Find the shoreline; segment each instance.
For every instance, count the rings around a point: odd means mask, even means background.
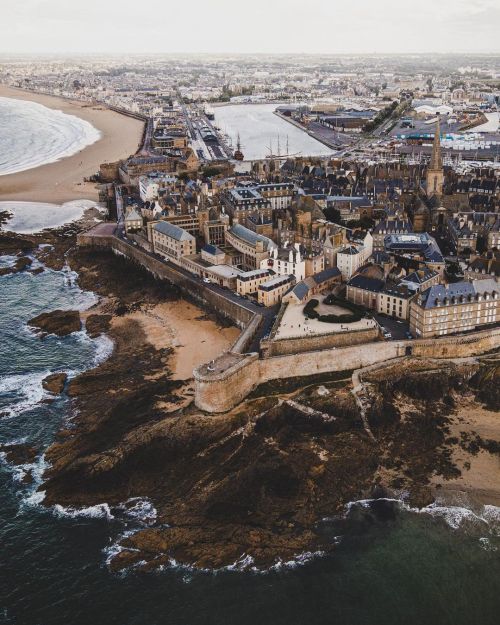
[[[83,181],[85,177],[89,177],[98,172],[101,163],[109,163],[126,158],[136,152],[142,139],[144,123],[135,118],[115,111],[101,104],[92,104],[68,99],[63,97],[41,94],[0,84],[0,97],[36,102],[51,109],[60,110],[64,113],[78,117],[92,124],[101,134],[101,139],[72,155],[57,161],[19,172],[0,176],[0,200],[27,201],[44,202],[58,204],[77,199],[85,198],[98,202],[97,183]]]
[[[112,572],[134,567],[147,571],[169,563],[171,558],[192,567],[217,569],[241,560],[244,554],[253,557],[257,568],[267,568],[309,552],[328,552],[336,547],[315,530],[320,519],[341,515],[348,502],[370,499],[398,498],[398,493],[409,492],[409,506],[420,509],[449,495],[454,498],[448,505],[463,502],[459,495],[471,487],[473,499],[496,505],[495,492],[476,493],[486,474],[499,459],[493,445],[500,444],[493,416],[495,398],[487,390],[496,363],[485,360],[470,388],[463,388],[470,370],[451,363],[416,362],[393,377],[390,366],[370,373],[369,381],[373,386],[373,403],[367,415],[376,440],[366,437],[351,391],[351,376],[301,381],[270,395],[265,387],[227,413],[209,416],[192,405],[192,385],[181,368],[192,368],[193,344],[201,346],[195,357],[205,359],[202,348],[214,349],[210,335],[230,342],[229,334],[206,319],[206,312],[183,300],[175,287],[155,280],[138,267],[127,264],[127,281],[117,279],[124,274],[124,260],[109,253],[74,249],[66,256],[72,242],[53,233],[56,248],[37,255],[45,265],[60,268],[66,261],[77,274],[80,289],[93,291],[101,300],[82,314],[88,336],[106,335],[115,345],[109,359],[71,379],[64,392],[72,399],[78,415],[70,430],[62,427],[45,454],[51,465],[37,489],[46,491],[43,506],[59,505],[73,510],[98,506],[118,506],[132,496],[151,502],[159,516],[152,525],[118,541],[119,550],[108,563]],[[429,400],[419,400],[421,387],[429,390]],[[202,334],[207,323],[211,328],[204,345]],[[202,324],[192,332],[192,321]],[[480,406],[480,399],[492,405]]]

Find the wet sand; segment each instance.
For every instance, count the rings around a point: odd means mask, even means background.
[[[67,201],[84,198],[94,200],[98,200],[98,192],[95,183],[84,183],[83,178],[91,176],[97,172],[101,163],[112,162],[125,158],[136,152],[142,136],[143,125],[141,121],[112,111],[101,105],[93,105],[61,98],[32,93],[19,89],[0,85],[0,96],[36,102],[52,109],[56,109],[88,121],[101,132],[101,139],[73,155],[59,161],[17,173],[0,176],[0,200],[40,201],[60,204]]]
[[[439,495],[454,504],[459,504],[461,497],[465,494],[482,504],[492,504],[500,507],[500,456],[481,449],[474,453],[467,451],[457,444],[453,449],[453,461],[461,471],[461,476],[455,479],[442,480],[441,476],[434,477],[432,481],[434,485],[439,484]],[[463,401],[457,413],[452,419],[450,430],[451,435],[460,439],[462,432],[485,439],[500,442],[500,418],[498,413],[478,404],[470,398]]]

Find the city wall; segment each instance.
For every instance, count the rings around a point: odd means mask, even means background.
[[[328,348],[349,346],[368,343],[376,340],[379,334],[378,328],[375,326],[370,328],[354,331],[344,332],[340,332],[317,335],[279,339],[262,340],[261,345],[262,355],[267,358],[280,355],[293,354],[328,349]]]
[[[107,236],[95,235],[90,232],[78,235],[77,242],[79,246],[89,246],[98,249],[109,249],[121,255],[138,264],[158,278],[166,280],[178,286],[182,292],[197,302],[232,320],[238,327],[245,329],[251,322],[255,314],[252,310],[245,307],[243,303],[235,302],[221,294],[212,290],[199,280],[180,271],[171,263],[166,263],[150,255],[140,248],[131,245],[112,235]],[[245,337],[247,346],[252,340],[246,333]],[[259,325],[254,323],[253,328],[257,329]]]
[[[451,337],[428,340],[418,340],[373,342],[360,345],[283,355],[260,359],[254,354],[225,371],[217,373],[202,372],[200,368],[194,371],[196,406],[208,412],[223,412],[231,409],[260,384],[281,378],[289,378],[361,368],[386,361],[401,356],[410,356],[436,358],[457,358],[477,355],[500,347],[500,327],[459,337]]]
[[[260,384],[277,379],[299,377],[361,368],[402,356],[437,358],[457,358],[477,355],[500,347],[500,328],[480,331],[462,336],[420,340],[394,341],[372,341],[354,345],[325,347],[324,337],[303,337],[295,346],[297,352],[289,354],[289,347],[276,349],[279,353],[264,352],[268,357],[260,358],[258,353],[246,353],[262,321],[262,317],[241,303],[232,301],[221,294],[205,287],[203,283],[177,270],[174,265],[168,264],[113,236],[94,235],[90,232],[78,235],[78,245],[112,250],[139,264],[158,278],[167,280],[179,286],[182,291],[198,302],[233,320],[243,331],[229,352],[216,360],[212,371],[204,364],[193,372],[195,383],[195,403],[201,409],[211,413],[226,412],[244,399]],[[225,358],[230,362],[229,366],[218,366],[218,361],[223,362]],[[308,339],[318,339],[306,345]]]

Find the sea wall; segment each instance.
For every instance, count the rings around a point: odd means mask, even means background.
[[[282,355],[258,359],[255,353],[248,361],[242,360],[228,371],[205,372],[201,376],[199,370],[194,371],[196,406],[208,412],[223,412],[231,409],[260,384],[276,379],[308,376],[316,374],[362,368],[374,364],[381,363],[396,357],[405,356],[436,358],[457,358],[478,355],[500,347],[500,327],[456,337],[448,337],[430,340],[386,341],[378,341],[359,345]]]
[[[282,378],[292,378],[361,368],[402,356],[429,358],[459,358],[481,354],[500,347],[500,327],[462,335],[422,340],[392,341],[376,341],[370,338],[369,330],[360,331],[359,338],[368,341],[361,344],[353,344],[353,332],[339,337],[340,344],[332,345],[327,337],[306,337],[302,339],[289,339],[279,342],[275,352],[265,348],[261,358],[258,353],[247,353],[263,320],[261,315],[218,292],[212,290],[195,278],[184,272],[171,263],[167,264],[148,253],[112,235],[94,234],[90,232],[78,235],[78,245],[109,249],[139,264],[158,278],[167,280],[179,286],[182,291],[198,302],[233,320],[243,331],[230,350],[208,365],[203,365],[194,370],[195,390],[195,403],[201,409],[211,413],[225,412],[238,404],[254,389],[260,384]],[[348,346],[342,341],[350,341]]]
[[[232,320],[238,327],[245,329],[252,320],[255,314],[253,310],[245,307],[244,302],[236,302],[222,294],[211,289],[198,279],[181,270],[171,263],[166,263],[162,260],[156,258],[139,247],[135,247],[113,235],[95,234],[91,231],[78,235],[77,242],[79,246],[89,246],[99,249],[109,249],[128,258],[129,260],[138,264],[158,278],[166,280],[178,286],[182,292],[197,302],[223,316]]]

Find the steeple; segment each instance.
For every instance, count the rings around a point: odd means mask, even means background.
[[[437,119],[431,159],[426,176],[426,192],[428,197],[437,196],[441,196],[442,194],[444,181],[444,175],[441,151],[440,136],[440,120],[438,115]]]
[[[440,118],[438,114],[437,119],[435,133],[434,137],[432,155],[430,165],[430,170],[440,170],[443,168],[442,161],[441,149],[440,138]]]

